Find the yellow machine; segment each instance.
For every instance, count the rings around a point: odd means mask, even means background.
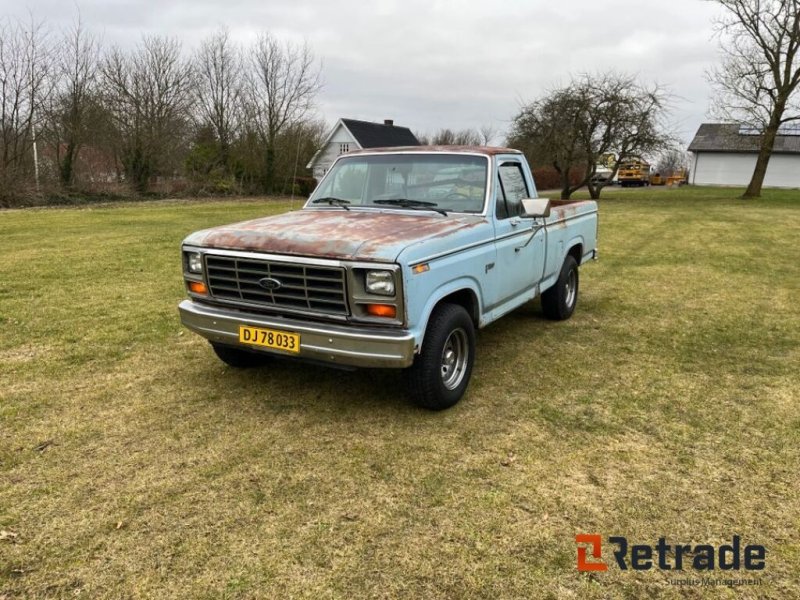
[[[620,164],[617,179],[622,187],[639,186],[645,186],[650,184],[650,164],[640,159],[630,159]]]
[[[668,186],[679,186],[685,184],[688,180],[687,173],[685,169],[676,170],[672,175],[668,177],[666,182]]]
[[[661,186],[666,184],[666,178],[659,173],[656,173],[650,176],[650,182],[649,182],[651,186]]]

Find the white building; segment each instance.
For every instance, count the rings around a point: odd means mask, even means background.
[[[404,146],[418,146],[419,142],[410,129],[394,125],[392,120],[385,120],[383,124],[344,118],[338,120],[319,151],[312,158],[307,167],[312,170],[313,176],[319,180],[327,171],[337,157],[341,154],[355,150],[370,148]]]
[[[689,180],[690,184],[707,185],[747,186],[751,179],[756,163],[761,136],[760,131],[736,124],[721,124],[707,123],[701,125],[688,149],[694,156],[692,172]],[[800,129],[785,129],[777,137],[764,182],[764,187],[800,188]]]

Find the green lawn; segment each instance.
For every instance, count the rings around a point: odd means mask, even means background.
[[[800,597],[800,255],[800,191],[768,192],[761,201],[740,201],[735,190],[606,190],[600,209],[600,261],[583,267],[578,310],[567,323],[547,322],[534,302],[480,332],[474,377],[465,399],[452,410],[429,414],[406,402],[400,373],[388,371],[343,372],[280,362],[262,370],[238,372],[220,364],[205,341],[181,328],[175,306],[183,296],[178,242],[195,229],[289,209],[288,201],[218,201],[133,203],[113,206],[0,212],[0,532],[0,598],[499,598]],[[736,534],[767,547],[767,565],[758,587],[682,588],[668,581],[697,575],[662,571],[577,573],[575,535],[579,533],[626,536],[631,543],[723,544]]]

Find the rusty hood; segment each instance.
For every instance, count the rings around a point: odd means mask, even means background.
[[[209,229],[190,235],[183,243],[204,247],[336,259],[393,262],[406,247],[429,239],[445,237],[485,222],[484,218],[478,215],[422,213],[418,215],[399,211],[310,209],[282,214]]]

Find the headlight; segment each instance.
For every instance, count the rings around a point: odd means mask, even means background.
[[[190,273],[198,273],[198,274],[203,272],[202,255],[196,252],[186,252],[187,262],[187,268]]]
[[[395,291],[394,274],[390,271],[367,271],[366,276],[366,289],[369,293],[388,296],[394,295]]]

